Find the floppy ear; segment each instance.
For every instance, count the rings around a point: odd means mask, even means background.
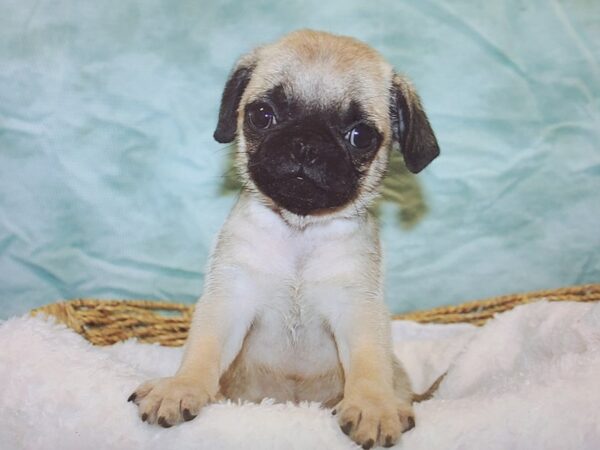
[[[231,143],[235,138],[237,126],[237,114],[241,98],[247,85],[250,80],[254,65],[249,57],[244,57],[235,66],[226,83],[222,96],[217,127],[213,135],[214,139],[220,143]]]
[[[394,73],[392,84],[391,113],[392,119],[393,137],[399,144],[407,168],[413,173],[417,173],[424,169],[430,162],[438,156],[440,152],[438,144],[428,119],[421,105],[420,99],[410,82],[399,75]]]

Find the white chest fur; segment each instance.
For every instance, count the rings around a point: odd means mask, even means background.
[[[232,297],[232,306],[239,309],[236,314],[252,314],[252,323],[244,343],[245,364],[273,368],[289,376],[313,376],[333,370],[339,365],[338,353],[331,331],[331,322],[341,317],[350,300],[344,293],[363,278],[361,263],[366,253],[375,251],[365,240],[365,218],[359,218],[330,220],[322,224],[314,224],[302,229],[291,227],[278,215],[263,205],[249,199],[242,198],[227,221],[220,238],[212,271],[226,276],[219,281],[227,286],[226,290]]]

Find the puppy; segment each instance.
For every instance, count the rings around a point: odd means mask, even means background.
[[[377,226],[366,210],[378,193],[386,168],[391,147],[399,146],[409,171],[419,172],[440,154],[436,139],[413,87],[374,50],[355,39],[305,29],[289,34],[276,43],[260,47],[239,60],[225,86],[214,138],[220,143],[237,142],[236,165],[245,187],[221,231],[210,261],[202,297],[197,305],[181,365],[175,376],[143,383],[129,398],[138,405],[141,420],[167,427],[193,419],[205,405],[222,398],[258,401],[267,397],[283,402],[317,401],[333,408],[343,432],[365,449],[376,445],[393,446],[404,432],[414,426],[413,395],[408,377],[393,352],[389,314],[384,303],[380,245]]]

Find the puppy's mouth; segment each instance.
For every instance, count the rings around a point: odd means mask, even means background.
[[[292,170],[250,170],[255,185],[262,193],[268,197],[278,206],[298,215],[307,215],[316,214],[342,206],[349,202],[354,192],[354,184],[344,179],[331,180],[324,174],[317,171],[310,171],[299,165]]]
[[[258,185],[259,189],[270,198],[279,206],[282,207],[295,214],[302,215],[308,215],[324,209],[340,206],[346,202],[348,195],[344,192],[332,192],[319,187],[315,182],[305,175],[297,175],[280,179],[272,182],[268,185],[262,187]]]

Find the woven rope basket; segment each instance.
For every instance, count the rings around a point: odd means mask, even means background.
[[[71,328],[95,345],[109,345],[132,338],[137,338],[140,342],[151,343],[158,343],[165,346],[179,346],[183,344],[187,336],[194,305],[158,301],[136,300],[116,300],[76,299],[52,304],[32,310],[32,315],[43,314],[50,315]],[[502,296],[489,299],[465,303],[455,306],[440,307],[422,311],[393,315],[394,320],[410,320],[422,323],[467,323],[482,325],[496,314],[512,309],[516,306],[541,300],[554,301],[574,301],[583,302],[600,301],[600,284],[591,284],[565,288]]]

